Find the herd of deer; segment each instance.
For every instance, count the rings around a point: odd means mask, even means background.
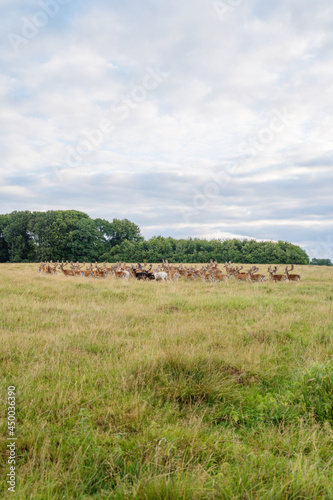
[[[39,269],[39,273],[54,274],[62,274],[66,276],[77,276],[101,278],[106,278],[110,275],[119,278],[127,280],[131,277],[140,280],[151,280],[164,281],[168,280],[177,281],[179,277],[183,277],[188,280],[192,280],[200,278],[204,281],[228,283],[229,278],[233,278],[237,281],[262,282],[266,280],[266,276],[258,272],[260,268],[253,266],[248,270],[242,272],[243,266],[236,266],[230,262],[224,264],[224,271],[219,268],[217,262],[211,259],[210,263],[203,265],[199,270],[196,266],[190,266],[171,264],[166,260],[155,268],[150,263],[150,267],[146,269],[148,263],[133,265],[119,262],[109,267],[105,262],[100,265],[98,263],[87,265],[84,261],[82,264],[65,261],[66,263],[41,262]],[[277,274],[278,267],[268,266],[269,279],[274,282],[289,281],[300,281],[300,275],[296,274],[290,274],[294,267],[292,264],[290,269],[286,266],[284,274]]]

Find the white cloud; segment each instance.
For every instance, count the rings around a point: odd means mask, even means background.
[[[69,2],[14,55],[6,35],[22,30],[22,16],[30,18],[40,8],[38,2],[13,1],[1,4],[3,45],[0,49],[0,95],[2,110],[0,121],[2,186],[0,212],[23,209],[77,208],[106,218],[127,217],[140,224],[148,236],[153,231],[180,236],[222,234],[244,234],[261,239],[288,239],[296,243],[328,239],[332,226],[332,97],[333,69],[331,64],[333,7],[328,0],[315,2],[290,0],[272,4],[258,0],[245,1],[230,11],[223,23],[210,2],[171,0],[167,3],[154,0],[120,2],[100,0],[93,2]],[[95,131],[106,118],[114,121],[115,129],[103,137],[103,141],[73,169],[65,165],[69,147],[76,148],[86,138],[83,131]],[[147,70],[159,65],[167,75],[153,90],[147,91],[143,102],[130,102],[135,88],[142,87]],[[204,193],[216,173],[227,170],[228,182],[198,210],[194,197]],[[269,141],[264,141],[276,112],[293,116]],[[117,103],[127,106],[128,116],[122,120],[111,108]]]

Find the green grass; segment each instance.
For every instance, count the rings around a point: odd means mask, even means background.
[[[301,283],[234,283],[218,285],[199,281],[171,283],[106,280],[39,275],[37,265],[0,265],[0,286],[1,454],[0,499],[12,498],[5,482],[8,469],[7,458],[6,397],[8,385],[17,386],[17,482],[15,498],[39,500],[56,499],[286,499],[333,499],[333,269],[300,265],[296,271],[302,275]]]

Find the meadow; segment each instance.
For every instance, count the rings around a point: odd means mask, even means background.
[[[180,280],[176,283],[149,282],[39,275],[37,264],[0,264],[1,453],[0,498],[44,500],[77,499],[333,499],[333,267],[296,266],[295,271],[301,274],[301,283],[237,283],[231,280],[229,285]],[[15,494],[7,491],[7,388],[10,384],[16,387],[17,425],[17,481]],[[261,271],[267,272],[267,266],[259,266]]]

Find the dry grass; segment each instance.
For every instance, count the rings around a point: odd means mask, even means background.
[[[17,386],[18,448],[18,478],[16,498],[37,500],[80,498],[194,499],[229,498],[249,499],[332,498],[333,405],[333,269],[308,266],[296,268],[302,277],[301,283],[234,283],[218,285],[199,281],[171,283],[106,280],[38,275],[37,265],[0,265],[0,349],[2,386],[1,425],[1,498],[9,498],[4,480],[7,469],[5,410],[6,387],[11,384]],[[267,266],[260,266],[260,271],[267,271]]]

